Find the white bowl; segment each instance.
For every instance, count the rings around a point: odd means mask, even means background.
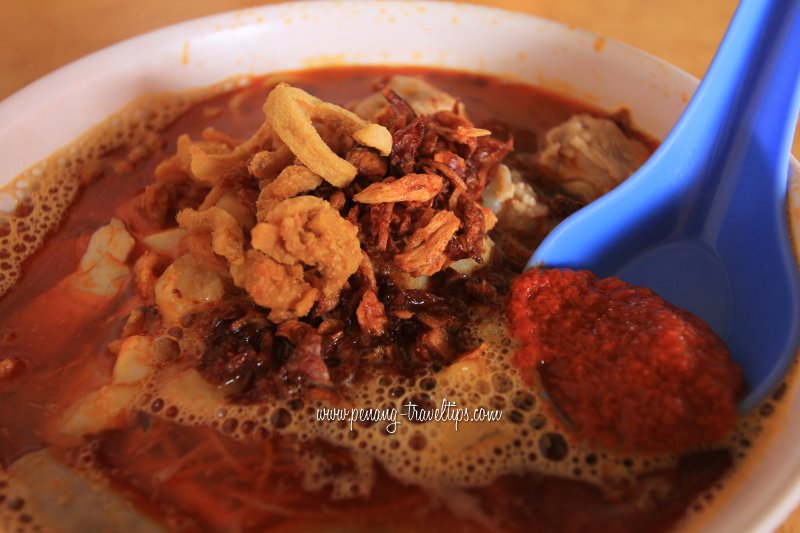
[[[697,85],[697,80],[679,69],[634,48],[611,41],[596,47],[596,35],[537,18],[474,6],[441,2],[307,2],[270,6],[203,18],[156,31],[107,48],[58,70],[0,102],[0,185],[73,139],[139,95],[207,85],[238,74],[255,74],[331,64],[385,64],[438,66],[497,74],[542,86],[605,109],[630,108],[638,128],[661,139],[669,132]],[[800,398],[792,393],[784,401],[785,422],[776,434],[752,454],[758,459],[741,472],[730,494],[704,526],[705,531],[771,533],[800,501]],[[800,221],[796,207],[800,202],[800,166],[793,160],[791,194],[793,235],[798,236]]]

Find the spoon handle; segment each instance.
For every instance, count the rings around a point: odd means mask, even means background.
[[[792,136],[800,108],[800,0],[781,0],[764,2],[747,0],[741,4],[759,4],[752,9],[762,9],[765,17],[761,23],[761,38],[756,34],[748,62],[742,64],[735,80],[738,89],[727,116],[719,143],[710,155],[688,219],[688,229],[693,230],[715,251],[725,265],[729,285],[734,288],[732,304],[732,327],[726,339],[739,356],[752,389],[741,406],[744,412],[753,407],[782,376],[797,349],[799,331],[795,324],[800,297],[797,262],[789,233],[787,197],[787,173]],[[750,357],[741,354],[776,354],[777,357]],[[759,320],[748,319],[748,314],[758,314]]]
[[[800,0],[743,0],[707,73],[694,98],[662,148],[673,157],[682,159],[685,167],[695,170],[686,174],[677,173],[676,179],[691,179],[680,185],[690,202],[685,219],[679,222],[679,231],[703,235],[708,241],[714,241],[722,228],[728,224],[732,215],[741,218],[758,206],[758,202],[784,201],[787,183],[786,172],[792,136],[800,102]],[[783,222],[772,227],[786,228],[784,208]]]

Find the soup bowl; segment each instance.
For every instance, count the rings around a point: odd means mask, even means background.
[[[603,39],[600,47],[596,35],[535,17],[486,8],[442,2],[343,2],[302,2],[270,6],[197,19],[130,39],[81,59],[42,78],[0,103],[0,184],[8,183],[17,175],[37,172],[35,164],[141,95],[201,87],[228,79],[229,85],[241,82],[243,76],[332,65],[416,65],[481,72],[535,85],[605,110],[630,109],[636,128],[662,140],[674,125],[698,83],[697,79],[655,57],[620,43]],[[711,511],[693,525],[708,531],[743,532],[772,532],[800,501],[800,399],[792,382],[762,438],[756,442],[745,465],[733,474]],[[800,165],[793,159],[789,171],[789,206],[791,230],[796,242],[800,226]],[[8,206],[14,199],[5,196],[0,204]]]

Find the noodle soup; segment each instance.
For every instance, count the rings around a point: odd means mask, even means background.
[[[280,530],[456,527],[466,530],[667,530],[704,505],[758,432],[759,423],[746,419],[722,440],[682,453],[630,453],[591,445],[560,418],[538,384],[531,384],[512,361],[516,348],[508,333],[503,310],[506,290],[539,240],[562,218],[611,187],[585,173],[560,187],[544,154],[558,129],[575,122],[610,136],[617,150],[629,150],[620,165],[646,158],[654,143],[630,127],[626,113],[610,116],[557,96],[484,76],[442,71],[339,68],[269,76],[236,91],[202,97],[173,118],[128,131],[117,148],[76,158],[56,183],[79,179],[80,191],[61,224],[0,303],[6,334],[4,398],[0,416],[8,434],[1,451],[9,473],[34,490],[63,465],[137,505],[136,523],[178,530]],[[302,105],[319,136],[357,170],[341,188],[304,166],[304,158],[270,135],[281,125],[262,125],[276,91],[284,88]],[[381,156],[380,135],[352,135],[362,141],[344,143],[331,125],[353,118],[330,101],[390,125],[394,145]],[[63,522],[47,491],[22,498],[7,519],[23,524]],[[422,237],[443,212],[458,225],[437,245]],[[334,267],[353,263],[329,305],[324,284],[337,279]],[[36,220],[42,207],[22,203],[12,221]],[[72,527],[88,528],[98,516],[84,507]],[[293,229],[276,241],[263,237],[289,220]],[[292,278],[291,261],[275,262],[282,252],[304,265]],[[308,231],[321,212],[340,217]],[[349,231],[355,257],[339,255]],[[311,213],[298,221],[298,199],[311,205]],[[170,103],[150,101],[158,109],[175,109],[187,95]],[[291,246],[298,231],[309,248]]]
[[[146,251],[164,255],[142,239],[158,232],[130,201],[152,183],[158,164],[180,154],[179,134],[231,149],[248,139],[264,121],[261,105],[276,82],[284,81],[323,101],[349,106],[374,91],[374,82],[389,71],[349,72],[346,77],[333,71],[252,81],[235,97],[232,83],[174,97],[150,97],[107,123],[104,131],[23,176],[22,194],[40,201],[22,202],[13,229],[26,246],[5,250],[24,257],[58,219],[36,208],[44,204],[73,212],[25,268],[25,275],[1,302],[12,322],[29,325],[26,336],[7,329],[3,338],[18,351],[3,354],[4,389],[18,400],[1,415],[11,440],[0,439],[11,480],[3,480],[2,495],[10,528],[74,523],[86,530],[134,523],[139,529],[250,528],[322,529],[331,527],[403,529],[461,524],[466,529],[510,529],[535,517],[543,530],[601,524],[609,528],[623,515],[629,527],[667,527],[722,502],[716,478],[737,489],[736,475],[720,478],[753,447],[764,449],[765,438],[754,439],[764,422],[781,429],[783,387],[724,441],[685,457],[620,454],[594,448],[575,436],[507,362],[516,349],[490,299],[473,304],[484,283],[500,287],[516,273],[513,249],[520,239],[505,239],[497,227],[489,233],[498,250],[505,250],[507,268],[472,271],[473,288],[437,278],[428,286],[455,304],[447,312],[459,319],[446,326],[448,349],[420,358],[413,341],[434,328],[438,302],[405,298],[382,303],[388,315],[409,306],[431,323],[391,333],[409,357],[383,354],[368,363],[381,373],[360,377],[347,405],[339,402],[323,387],[302,382],[324,379],[323,367],[303,363],[300,379],[276,382],[258,378],[285,367],[304,335],[252,320],[237,302],[212,320],[177,324],[195,331],[191,336],[152,325],[163,316],[157,305],[138,305],[133,273],[110,278],[107,288],[124,296],[115,303],[82,297],[57,285],[79,270],[86,250],[103,243],[121,257],[134,239],[121,266],[131,270]],[[581,66],[552,54],[547,40],[559,32],[540,24],[538,33],[514,16],[480,24],[497,12],[463,9],[459,31],[470,35],[470,42],[486,42],[483,32],[496,32],[493,43],[512,42],[516,33],[543,41],[540,47],[528,47],[526,60],[511,45],[506,55],[522,62],[513,66],[490,63],[488,70],[512,70],[534,82],[524,63],[539,60],[545,72],[597,92],[592,101],[613,110],[623,101],[634,109],[635,123],[660,136],[669,128],[671,110],[692,84],[675,75],[676,94],[659,105],[634,87],[656,63],[608,45],[602,54],[619,75],[582,81],[568,72]],[[577,113],[611,120],[625,136],[653,148],[622,115],[614,116],[512,84],[432,72],[402,71],[424,77],[436,87],[461,99],[479,140],[487,129],[500,145],[514,133],[514,151],[534,153],[548,132]],[[185,344],[199,332],[229,351],[262,353],[264,337],[272,338],[272,361],[250,357],[251,366],[218,365],[219,359]],[[203,45],[192,41],[190,65],[175,88],[207,83],[232,72],[230,66],[218,71],[219,50],[204,58]],[[170,211],[201,208],[209,192],[189,186],[179,193],[149,194],[152,208],[164,197]],[[121,352],[136,367],[136,354],[157,352],[159,373],[139,381],[116,368]],[[789,466],[774,470],[748,502],[720,515],[721,520],[761,505],[790,472]],[[65,422],[81,403],[101,408],[83,421],[111,420],[111,426],[64,433]],[[344,358],[336,365],[323,361],[332,383],[345,383],[353,365]],[[65,179],[56,189],[26,186],[63,165]],[[237,290],[235,283],[217,285],[205,271],[206,301]],[[110,397],[130,399],[136,404],[118,418],[105,411]],[[364,294],[353,295],[354,283],[339,293],[352,298],[350,327],[360,329],[357,310]],[[479,424],[455,420],[462,408],[483,410]],[[364,27],[390,39],[397,27],[379,22]],[[112,383],[116,373],[123,377],[101,402],[85,401]],[[324,181],[322,199],[334,207],[334,185]],[[42,337],[41,315],[59,317]],[[292,394],[317,389],[316,396],[294,403]],[[232,370],[248,369],[249,380],[230,380]],[[451,47],[459,39],[452,28],[441,28]],[[283,51],[292,69],[302,65],[292,51]],[[525,111],[499,104],[506,101],[532,106]],[[416,405],[417,418],[401,414],[408,404]],[[361,191],[344,192],[348,208]],[[540,236],[535,231],[521,239],[532,246]],[[200,64],[209,69],[201,83],[196,76]],[[170,248],[169,233],[154,244]],[[558,207],[575,208],[557,202],[547,206],[549,215]],[[153,282],[165,274],[152,264]],[[363,420],[348,423],[353,408]],[[276,68],[272,63],[255,67],[257,72]],[[398,241],[402,255],[410,233]],[[348,40],[325,40],[346,48]],[[375,294],[384,296],[388,286],[381,284]],[[453,66],[484,69],[452,61]],[[571,96],[583,93],[561,86]],[[14,271],[8,260],[2,274]],[[748,452],[760,462],[763,452]],[[121,83],[120,96],[132,85]],[[393,406],[399,424],[391,424]]]

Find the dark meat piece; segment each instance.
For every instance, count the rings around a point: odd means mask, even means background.
[[[415,118],[409,125],[400,129],[393,133],[393,146],[390,159],[392,170],[399,175],[414,173],[419,155],[423,148],[423,144],[428,144],[432,141],[429,139],[425,142],[430,136],[435,135],[430,127],[431,118],[425,116]]]
[[[288,339],[294,346],[292,353],[285,365],[285,369],[289,372],[301,375],[316,384],[329,384],[331,380],[327,367],[322,357],[322,336],[310,325],[298,320],[291,320],[281,324],[276,331],[276,335]]]
[[[459,260],[469,257],[479,264],[482,264],[483,240],[486,233],[485,217],[480,207],[472,200],[466,196],[459,196],[455,211],[461,222],[461,228],[456,236],[457,246],[448,246],[446,253],[453,260]]]
[[[214,310],[208,315],[213,317],[210,330],[205,339],[206,348],[197,363],[197,369],[207,381],[217,385],[224,385],[228,393],[234,396],[245,393],[255,382],[281,366],[282,361],[276,359],[276,354],[272,351],[273,327],[263,314],[254,309],[244,312],[239,307],[231,306]]]
[[[514,146],[513,139],[506,141],[501,141],[493,137],[486,136],[478,138],[475,149],[472,153],[468,162],[474,172],[469,173],[465,180],[468,187],[468,191],[473,199],[478,199],[493,175],[497,167],[512,150]]]

